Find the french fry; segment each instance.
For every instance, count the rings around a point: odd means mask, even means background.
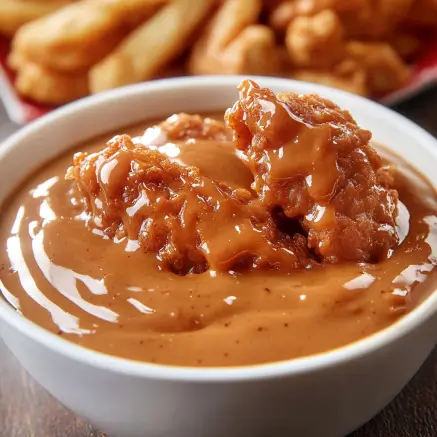
[[[162,68],[178,55],[186,46],[188,38],[202,21],[210,10],[215,0],[175,0],[155,14],[151,19],[136,29],[110,54],[90,70],[90,90],[94,93],[124,85],[150,79]]]
[[[14,37],[8,63],[17,73],[17,87],[23,95],[40,102],[60,104],[88,94],[144,80],[188,73],[197,74],[248,74],[288,76],[326,84],[364,95],[378,96],[401,87],[408,79],[410,72],[405,62],[419,51],[422,31],[437,27],[437,0],[251,0],[0,0],[0,33]],[[214,15],[205,26],[200,27],[212,10]],[[186,49],[194,39],[193,47],[186,60]]]
[[[194,74],[268,74],[277,71],[279,58],[275,43],[275,36],[272,30],[266,26],[257,24],[262,5],[260,0],[226,0],[222,5],[201,36],[194,46],[189,61],[189,71]]]
[[[87,73],[73,74],[59,73],[48,70],[35,63],[21,61],[23,62],[20,69],[17,73],[15,84],[17,91],[23,96],[29,99],[42,103],[52,105],[60,105],[84,97],[89,94]]]
[[[66,5],[72,2],[67,0],[56,0],[48,2],[35,1],[29,0],[25,1],[21,0],[0,0],[0,34],[11,37],[17,32],[20,27],[29,22],[49,14]]]
[[[18,51],[31,61],[36,62],[48,69],[67,72],[72,71],[86,70],[113,50],[114,48],[131,29],[133,19],[143,19],[165,0],[82,0],[82,1],[69,5],[50,15],[27,24],[18,31],[13,41],[12,52]]]

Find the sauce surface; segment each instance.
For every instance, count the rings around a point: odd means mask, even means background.
[[[47,329],[83,346],[106,353],[137,360],[174,365],[213,366],[247,365],[288,359],[326,351],[348,344],[385,328],[412,309],[437,287],[437,196],[430,184],[398,158],[383,151],[389,161],[396,165],[395,187],[405,208],[401,206],[399,220],[408,233],[389,258],[376,264],[346,263],[290,272],[257,271],[241,274],[209,270],[201,274],[178,276],[171,272],[157,270],[155,256],[143,252],[123,241],[117,244],[91,232],[86,226],[75,183],[65,180],[66,169],[71,165],[72,150],[35,172],[7,202],[0,216],[0,287],[5,299],[23,315]],[[250,173],[237,157],[231,145],[224,142],[198,142],[163,151],[183,163],[199,166],[204,174],[213,178],[218,177],[230,185],[248,188],[252,180]],[[111,135],[107,134],[74,149],[91,152],[101,149]],[[131,136],[139,136],[151,122],[124,129]]]

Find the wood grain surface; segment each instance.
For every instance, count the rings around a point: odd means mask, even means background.
[[[22,368],[0,339],[0,437],[105,437],[95,429],[71,413],[42,389]],[[397,398],[377,416],[360,429],[348,437],[437,437],[437,348],[431,355],[414,378]],[[396,107],[395,109],[412,119],[437,136],[437,87],[412,100]],[[7,120],[0,106],[0,139],[15,129]]]

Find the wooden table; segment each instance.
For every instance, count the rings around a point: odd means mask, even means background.
[[[49,395],[26,373],[0,340],[0,437],[105,437],[83,421],[71,413]],[[400,395],[374,419],[349,437],[437,437],[437,347],[422,368]],[[416,98],[395,108],[437,136],[437,87]],[[0,139],[15,129],[8,121],[0,106]]]

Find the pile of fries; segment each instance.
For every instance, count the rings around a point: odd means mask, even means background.
[[[408,64],[437,29],[437,0],[78,0],[0,0],[0,34],[12,39],[8,63],[16,73],[15,87],[22,96],[40,103],[59,105],[94,93],[128,84],[174,74],[249,74],[282,76],[326,84],[366,96],[378,97],[402,87],[410,78]]]

